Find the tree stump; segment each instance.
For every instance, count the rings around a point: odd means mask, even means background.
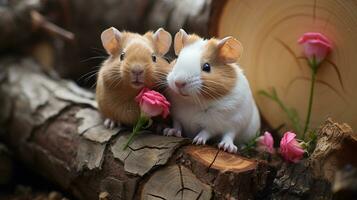
[[[188,146],[183,149],[182,156],[179,162],[186,166],[194,172],[198,178],[213,186],[215,192],[216,198],[221,199],[237,198],[240,199],[253,199],[258,197],[256,193],[262,192],[267,185],[267,181],[269,181],[269,175],[271,171],[266,162],[258,162],[254,160],[235,156],[237,155],[230,154],[215,148],[206,146],[202,147],[198,146]]]

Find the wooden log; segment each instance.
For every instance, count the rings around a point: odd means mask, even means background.
[[[319,179],[314,176],[310,167],[310,163],[304,160],[296,164],[292,164],[284,163],[282,167],[278,171],[273,183],[271,197],[272,199],[281,200],[294,200],[307,199],[311,200],[316,199],[320,199],[329,200],[333,198],[333,195],[331,189],[331,183],[325,180]]]
[[[329,118],[321,126],[318,132],[318,138],[316,147],[313,153],[310,158],[311,163],[314,171],[315,176],[333,182],[335,175],[336,171],[340,170],[346,166],[350,165],[357,168],[357,157],[354,155],[357,150],[357,134],[353,132],[350,126],[346,124],[340,124],[335,122]]]
[[[218,199],[228,199],[232,198],[243,199],[254,199],[259,197],[259,192],[262,192],[267,185],[267,180],[271,180],[268,176],[271,170],[266,163],[256,161],[242,157],[236,157],[235,155],[226,153],[218,149],[206,146],[205,147],[193,146],[189,146],[184,148],[181,154],[180,163],[192,170],[196,175],[197,177],[213,186],[215,193],[215,197]]]
[[[185,167],[180,165],[172,165],[153,174],[153,175],[144,186],[142,192],[141,199],[147,200],[160,199],[171,199],[175,200],[184,199],[212,199],[212,191],[211,187],[199,181],[191,171]]]
[[[1,127],[4,131],[5,142],[12,148],[14,155],[32,169],[53,182],[79,199],[153,199],[157,198],[166,199],[220,199],[224,197],[247,199],[265,188],[268,180],[266,175],[270,173],[267,169],[266,163],[219,151],[212,147],[190,146],[187,139],[163,136],[156,134],[144,132],[137,137],[127,150],[122,150],[124,144],[128,137],[128,130],[108,130],[103,127],[101,115],[96,111],[96,103],[93,98],[93,94],[78,87],[71,82],[63,80],[55,81],[41,73],[36,63],[30,59],[10,59],[0,60],[1,69],[0,74],[1,79],[0,92],[0,110],[5,111],[0,114]],[[204,174],[200,169],[209,169]],[[255,184],[259,178],[259,188]],[[214,180],[206,178],[217,176]],[[225,188],[226,183],[230,184]]]
[[[272,199],[350,199],[348,197],[352,197],[357,194],[356,187],[352,185],[357,181],[357,174],[355,169],[357,166],[356,158],[353,154],[357,151],[357,144],[356,135],[347,124],[340,124],[335,122],[331,119],[327,119],[320,127],[318,131],[316,147],[314,151],[308,159],[296,164],[284,164],[278,171],[273,185],[272,194]],[[331,189],[332,185],[334,189]]]
[[[325,120],[326,116],[331,116],[336,120],[350,124],[352,128],[357,129],[357,120],[356,116],[357,108],[357,94],[355,88],[357,81],[354,77],[357,58],[354,54],[357,49],[355,44],[357,40],[357,5],[356,1],[331,0],[317,1],[306,0],[296,1],[272,0],[274,1],[256,0],[251,1],[233,0],[227,2],[218,21],[217,36],[222,37],[228,35],[233,35],[241,41],[244,47],[244,52],[240,62],[247,75],[262,114],[273,127],[277,127],[284,122],[290,125],[284,112],[279,108],[277,104],[263,96],[257,95],[257,90],[268,90],[275,87],[279,96],[289,106],[297,109],[300,118],[304,120],[306,116],[309,92],[310,76],[310,70],[305,59],[301,59],[303,55],[303,49],[297,42],[298,38],[305,32],[320,32],[327,36],[333,43],[332,51],[330,55],[318,71],[317,77],[318,81],[315,90],[315,97],[312,109],[312,127],[316,127]],[[285,129],[290,130],[291,125]]]

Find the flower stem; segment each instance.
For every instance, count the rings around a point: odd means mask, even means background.
[[[316,75],[318,66],[314,58],[312,62],[311,61],[310,66],[312,70],[311,80],[310,93],[308,106],[307,115],[305,123],[303,135],[302,139],[304,140],[305,139],[305,135],[309,127],[310,120],[311,116],[312,104],[313,102],[314,90],[316,79]]]
[[[133,128],[133,130],[128,139],[126,143],[123,148],[123,150],[126,150],[127,148],[132,142],[134,138],[149,120],[150,119],[143,115],[142,114],[139,118],[138,122],[136,124]]]

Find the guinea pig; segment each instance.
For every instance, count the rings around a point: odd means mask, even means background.
[[[214,38],[207,40],[203,39],[196,35],[189,35],[182,29],[175,35],[174,42],[174,47],[175,53],[178,57],[173,65],[172,71],[168,73],[167,80],[169,88],[168,97],[171,103],[171,113],[173,120],[173,128],[168,128],[164,129],[164,135],[170,135],[181,136],[181,131],[184,135],[193,139],[193,143],[198,144],[205,144],[207,140],[214,136],[223,136],[218,147],[232,153],[237,152],[237,146],[233,143],[244,143],[255,137],[260,128],[260,118],[258,109],[252,95],[249,84],[242,70],[237,63],[242,53],[242,46],[240,42],[233,37],[229,37],[219,40]]]
[[[172,40],[171,35],[162,28],[158,29],[155,33],[149,32],[143,35],[129,32],[119,32],[116,28],[112,27],[102,32],[101,37],[102,44],[109,56],[103,63],[100,69],[97,77],[96,92],[96,98],[99,110],[105,118],[104,125],[109,128],[122,125],[131,126],[135,124],[140,115],[140,108],[134,99],[143,87],[153,88],[166,82],[166,75],[170,68],[170,63],[163,58],[170,48]]]

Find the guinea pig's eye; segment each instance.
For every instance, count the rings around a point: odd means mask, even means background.
[[[156,58],[157,59],[155,55],[152,55],[152,61],[155,62],[156,62]]]
[[[123,51],[120,55],[120,59],[122,62],[123,58],[124,60],[125,54]]]
[[[210,72],[211,68],[210,64],[208,63],[204,63],[202,66],[202,71],[209,72]]]

